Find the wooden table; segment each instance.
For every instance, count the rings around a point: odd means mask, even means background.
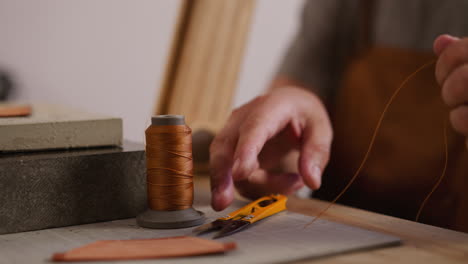
[[[397,262],[412,263],[468,263],[468,234],[445,229],[362,210],[341,205],[333,205],[322,217],[325,219],[380,232],[400,237],[403,241],[401,246],[378,249],[360,252],[350,253],[315,260],[296,262],[299,263],[393,263]],[[325,207],[328,203],[314,199],[299,199],[294,197],[290,197],[287,205],[289,210],[306,215],[315,215]],[[209,185],[207,177],[198,177],[195,184],[197,199],[201,199],[205,201],[209,198]]]

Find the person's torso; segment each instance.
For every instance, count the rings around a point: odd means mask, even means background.
[[[422,65],[435,59],[431,51],[432,43],[436,36],[443,33],[468,36],[468,21],[461,16],[468,10],[468,1],[397,1],[372,1],[372,15],[365,24],[371,25],[368,29],[365,45],[351,45],[347,47],[338,47],[342,66],[335,68],[335,79],[329,83],[340,88],[331,97],[330,110],[334,127],[334,139],[330,164],[325,173],[322,188],[316,194],[319,198],[332,199],[342,190],[358,167],[365,154],[378,120],[388,100],[405,78]],[[440,89],[434,78],[434,67],[429,67],[416,75],[402,89],[386,114],[367,162],[357,179],[339,202],[366,209],[409,219],[414,219],[420,205],[443,171],[445,158],[443,124],[447,122],[448,112],[440,97]],[[453,229],[468,231],[468,156],[463,137],[448,127],[449,164],[444,180],[428,202],[421,216],[423,222]],[[336,30],[343,33],[343,40],[351,38],[348,32]],[[359,34],[364,31],[355,20],[356,30]],[[361,44],[362,40],[354,35],[353,41]]]

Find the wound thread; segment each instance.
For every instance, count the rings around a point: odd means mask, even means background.
[[[149,208],[153,210],[168,211],[184,210],[192,207],[193,201],[193,166],[191,129],[186,125],[152,125],[145,130],[146,142],[147,189]]]

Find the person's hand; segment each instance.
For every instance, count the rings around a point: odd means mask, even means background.
[[[452,108],[450,115],[450,121],[454,129],[458,132],[467,137],[466,144],[468,149],[468,38],[459,38],[446,35],[440,35],[434,42],[434,52],[438,57],[435,74],[438,82],[442,87],[442,98],[447,105]]]
[[[326,110],[318,97],[311,92],[296,87],[285,87],[275,89],[267,94],[259,97],[237,109],[233,111],[228,121],[222,130],[217,134],[210,147],[211,182],[212,194],[212,207],[216,210],[223,210],[232,202],[234,195],[234,185],[240,194],[253,199],[271,193],[278,193],[289,194],[303,187],[304,183],[312,189],[320,188],[321,181],[321,174],[328,161],[332,135],[331,125]],[[291,173],[271,172],[286,154],[295,148],[301,152],[298,164],[299,174]]]

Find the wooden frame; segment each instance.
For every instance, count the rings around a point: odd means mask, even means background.
[[[156,114],[180,114],[185,115],[187,122],[194,131],[201,130],[207,130],[215,133],[224,123],[231,110],[234,92],[236,87],[244,50],[254,9],[254,0],[184,0],[182,5],[173,41],[157,107]]]

